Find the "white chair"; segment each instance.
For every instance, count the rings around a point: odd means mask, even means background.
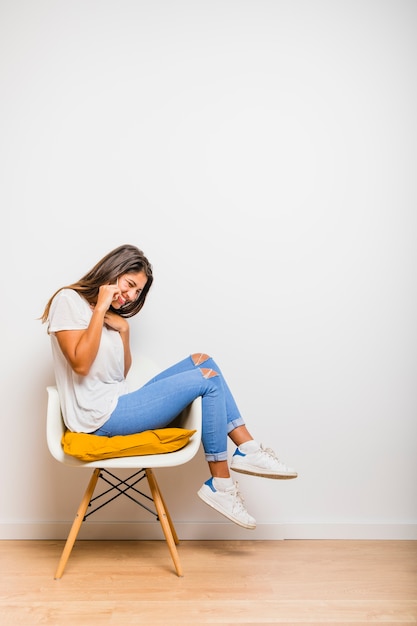
[[[55,575],[55,579],[61,578],[83,521],[90,515],[121,495],[126,496],[153,514],[160,522],[178,577],[183,575],[177,548],[179,541],[171,518],[160,490],[153,469],[164,468],[182,465],[188,462],[196,455],[201,443],[201,397],[197,399],[187,407],[175,421],[175,426],[197,431],[186,446],[177,451],[159,454],[114,458],[90,462],[85,462],[64,453],[61,443],[62,436],[65,430],[57,388],[53,386],[48,386],[47,425],[47,443],[52,456],[61,463],[77,468],[93,469],[92,475],[78,509],[63,550]],[[141,358],[140,366],[129,374],[129,382],[132,389],[145,383],[155,372],[155,366],[151,361]],[[102,494],[93,499],[94,490],[100,477],[111,487]],[[118,479],[109,469],[115,470],[127,468],[136,471],[126,479]],[[135,487],[144,477],[148,481],[151,497],[140,491]],[[108,499],[86,515],[87,509],[91,503],[102,496]],[[144,499],[154,505],[155,511],[143,503]],[[110,497],[110,491],[117,494]]]

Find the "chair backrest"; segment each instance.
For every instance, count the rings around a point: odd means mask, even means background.
[[[53,457],[57,459],[58,461],[63,462],[65,456],[60,442],[65,430],[65,426],[62,417],[59,396],[56,386],[48,386],[47,389],[48,396],[47,413],[47,441],[48,447]]]
[[[157,364],[152,360],[145,356],[141,356],[134,359],[130,370],[127,377],[127,382],[130,390],[136,389],[146,383],[151,378],[161,371]]]

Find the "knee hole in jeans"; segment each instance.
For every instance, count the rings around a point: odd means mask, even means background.
[[[201,374],[202,372],[203,377],[207,379],[213,377],[218,376],[218,373],[214,370],[210,368],[200,368]]]
[[[204,353],[195,353],[191,355],[194,365],[198,366],[199,365],[204,362],[210,358],[210,356]]]

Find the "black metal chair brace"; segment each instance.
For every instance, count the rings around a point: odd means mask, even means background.
[[[110,488],[91,498],[88,507],[92,507],[93,503],[100,500],[109,494],[116,490],[118,493],[112,497],[107,499],[101,504],[84,515],[83,521],[105,506],[119,497],[123,495],[125,496],[150,513],[155,516],[157,521],[159,520],[158,513],[153,510],[142,502],[138,500],[127,492],[132,491],[151,502],[153,502],[153,498],[141,491],[135,488],[135,486],[144,479],[146,479],[146,473],[145,469],[141,469],[131,475],[126,479],[121,479],[106,469],[101,469],[99,475],[102,480],[110,486]],[[105,477],[105,475],[111,476],[118,483],[114,484],[112,481]],[[136,476],[140,477],[132,483],[127,482],[135,478]],[[125,485],[126,489],[119,489],[120,485]]]

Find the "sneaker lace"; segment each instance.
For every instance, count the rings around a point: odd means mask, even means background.
[[[238,482],[235,482],[235,487],[233,493],[233,511],[236,512],[243,512],[247,513],[246,507],[245,507],[244,503],[244,499],[240,492],[239,491],[238,486]]]
[[[278,462],[279,462],[279,459],[273,449],[264,447],[261,443],[260,445],[260,448],[261,452],[274,460]]]

